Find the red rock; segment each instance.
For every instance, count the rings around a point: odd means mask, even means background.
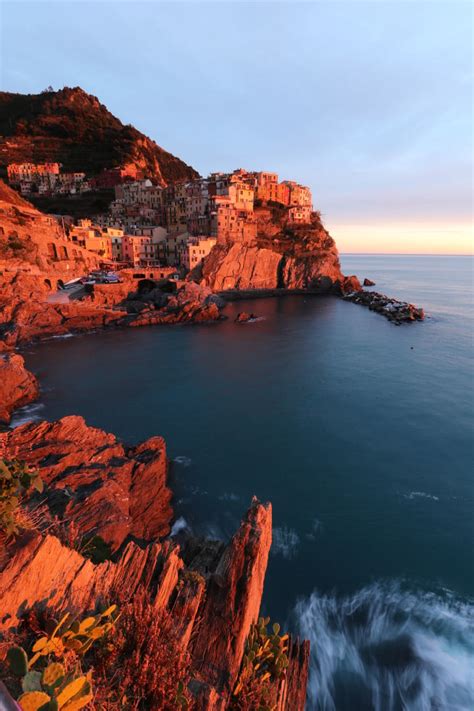
[[[343,295],[348,294],[353,292],[357,292],[361,291],[361,286],[358,278],[354,275],[344,277],[338,284],[339,289],[339,293]]]
[[[199,678],[220,690],[230,691],[239,671],[245,643],[251,624],[257,621],[259,612],[272,535],[271,504],[261,505],[255,499],[240,528],[226,549],[208,583],[206,601],[200,615],[202,629],[207,630],[207,634],[199,634],[191,650],[196,661]]]
[[[24,359],[19,355],[13,353],[0,355],[0,423],[9,423],[11,412],[16,408],[27,404],[37,398],[39,392],[38,383],[34,375],[25,368]]]
[[[0,456],[15,457],[37,467],[46,485],[46,501],[52,513],[76,524],[81,535],[98,534],[116,550],[129,535],[151,540],[168,535],[173,512],[170,504],[171,493],[167,486],[167,462],[165,441],[160,437],[153,437],[134,448],[127,448],[113,435],[86,425],[82,417],[70,416],[57,421],[25,424],[12,431],[0,434]]]
[[[100,603],[129,600],[143,587],[149,591],[157,609],[167,608],[172,615],[183,652],[187,649],[191,656],[191,678],[190,689],[194,697],[193,708],[209,711],[222,711],[228,707],[229,692],[234,687],[239,671],[245,642],[250,626],[258,617],[271,539],[271,507],[254,501],[238,531],[208,572],[199,573],[199,543],[188,569],[184,566],[179,546],[171,540],[141,548],[134,543],[127,544],[118,561],[95,565],[76,551],[65,547],[55,536],[30,534],[20,540],[1,570],[0,583],[1,614],[0,629],[7,630],[16,627],[20,615],[37,604],[51,609],[57,614],[66,611],[83,614]],[[273,695],[278,711],[304,711],[309,649],[309,643],[302,644],[289,638],[289,665],[286,679],[276,684]]]
[[[216,245],[209,255],[204,259],[200,273],[203,283],[211,287],[214,291],[261,289],[281,289],[296,290],[307,289],[324,292],[337,291],[344,278],[341,272],[337,249],[334,242],[315,215],[310,224],[288,224],[285,212],[280,213],[264,208],[255,208],[255,215],[257,222],[257,238],[252,242],[236,242],[225,245]]]
[[[236,323],[246,323],[251,320],[257,318],[255,314],[244,312],[239,312],[235,320]]]

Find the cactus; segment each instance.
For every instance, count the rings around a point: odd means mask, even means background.
[[[22,680],[21,684],[23,692],[42,691],[41,678],[42,676],[40,672],[36,671],[28,671]]]
[[[31,692],[27,692],[23,694],[19,697],[18,702],[22,710],[23,711],[37,711],[50,702],[50,698],[49,695],[41,691],[35,691]]]
[[[17,676],[22,677],[26,675],[28,671],[28,658],[26,652],[20,647],[13,647],[8,650],[7,654],[7,658],[11,671]]]
[[[22,711],[76,711],[87,705],[93,698],[90,680],[90,673],[76,677],[70,673],[66,675],[66,667],[60,661],[48,661],[51,656],[62,658],[66,654],[74,653],[77,658],[77,669],[80,670],[79,657],[83,656],[95,641],[103,637],[112,630],[119,616],[116,605],[111,605],[105,611],[94,616],[89,616],[82,620],[74,620],[68,613],[56,624],[50,635],[45,635],[36,640],[32,648],[34,654],[29,661],[25,650],[19,647],[13,647],[7,651],[7,658],[11,669],[16,676],[22,677],[22,688],[24,692],[19,700]],[[41,664],[41,670],[31,670],[36,663]],[[70,662],[66,665],[70,668]]]
[[[62,664],[58,663],[50,663],[43,671],[41,680],[43,685],[49,689],[53,689],[58,686],[59,686],[65,675],[65,670]]]
[[[261,711],[267,711],[272,708],[268,701],[271,696],[271,684],[284,678],[289,662],[287,655],[288,647],[288,634],[280,636],[280,626],[277,622],[272,625],[272,634],[268,633],[267,628],[270,622],[270,618],[260,617],[257,623],[251,626],[247,639],[239,677],[233,691],[233,697],[231,708],[257,708]]]
[[[43,489],[43,483],[38,473],[25,464],[15,460],[8,460],[0,459],[0,529],[8,536],[14,536],[18,533],[20,528],[18,523],[17,514],[23,495],[32,487],[41,492]]]

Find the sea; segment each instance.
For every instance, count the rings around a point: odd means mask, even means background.
[[[263,612],[312,644],[307,708],[322,711],[472,711],[474,707],[474,482],[473,258],[453,256],[341,255],[343,272],[375,280],[376,290],[425,308],[426,321],[397,327],[378,314],[335,297],[291,296],[235,302],[226,306],[227,321],[218,324],[156,327],[105,332],[45,342],[25,350],[26,363],[42,380],[41,400],[16,414],[14,423],[76,414],[132,444],[157,433],[165,436],[172,464],[171,477],[176,515],[172,535],[185,528],[199,535],[229,540],[254,495],[273,504],[273,541],[263,601]],[[247,325],[233,323],[237,312],[245,310],[258,317]]]

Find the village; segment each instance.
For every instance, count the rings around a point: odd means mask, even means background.
[[[279,181],[278,174],[269,172],[251,172],[241,169],[228,173],[212,173],[207,177],[162,187],[143,177],[132,167],[110,169],[93,178],[87,179],[85,173],[62,173],[60,163],[24,164],[9,164],[7,171],[9,183],[26,196],[36,193],[43,195],[76,195],[103,187],[114,188],[114,198],[108,211],[91,219],[76,219],[67,215],[55,215],[67,241],[96,254],[101,258],[102,271],[90,276],[91,280],[113,283],[120,278],[110,273],[128,269],[160,269],[159,277],[178,278],[198,267],[215,245],[226,245],[234,242],[253,243],[257,235],[256,208],[267,205],[285,208],[289,223],[310,223],[312,208],[312,197],[310,189],[293,181]]]

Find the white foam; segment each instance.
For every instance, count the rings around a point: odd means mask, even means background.
[[[187,467],[191,466],[192,462],[191,458],[188,457],[183,455],[181,455],[174,458],[173,461],[181,466],[186,467]]]
[[[11,419],[10,426],[13,428],[19,427],[21,425],[40,420],[42,419],[41,412],[45,406],[43,403],[36,403],[34,404],[28,405],[18,409]]]
[[[273,529],[272,536],[272,540],[271,553],[274,555],[281,555],[286,559],[290,559],[294,557],[300,542],[299,537],[295,530],[285,527],[277,527]]]
[[[232,492],[226,492],[221,495],[218,498],[223,501],[239,501],[240,497]]]
[[[318,534],[322,533],[323,526],[321,522],[316,518],[315,518],[312,523],[312,524],[311,528],[309,532],[305,534],[305,537],[309,540],[315,540]]]
[[[411,500],[418,497],[430,499],[435,501],[439,501],[439,497],[422,491],[413,491],[409,493],[411,494],[404,494],[405,498],[411,499]]]
[[[184,517],[180,516],[173,524],[170,533],[170,538],[175,536],[182,531],[187,530],[191,530],[190,527]]]
[[[472,711],[474,704],[474,603],[459,600],[450,592],[433,593],[407,590],[398,582],[372,584],[351,596],[340,598],[313,593],[309,598],[299,601],[294,612],[298,634],[311,640],[311,653],[308,709],[323,711],[343,711],[354,708],[369,708],[375,711],[434,711]]]

